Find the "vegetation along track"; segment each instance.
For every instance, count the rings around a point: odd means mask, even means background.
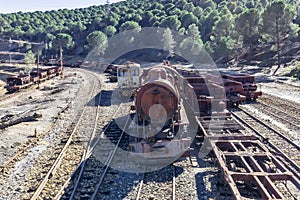
[[[294,168],[294,172],[298,174],[297,176],[299,176],[300,166],[299,168],[300,163],[299,156],[300,150],[300,146],[298,145],[283,134],[275,130],[275,129],[268,125],[264,122],[255,117],[245,110],[241,109],[236,109],[231,112],[233,115],[235,117],[253,131],[255,132],[255,134],[262,138],[265,143],[268,143],[275,152],[283,157],[285,161],[284,163],[288,163],[288,165],[293,167]]]

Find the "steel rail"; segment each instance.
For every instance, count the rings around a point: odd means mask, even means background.
[[[300,167],[295,162],[280,149],[272,142],[267,139],[269,138],[267,138],[262,134],[255,128],[243,119],[233,112],[231,110],[231,113],[235,118],[239,120],[249,128],[256,134],[265,142],[266,142],[275,150],[287,161],[296,169],[296,173],[294,170],[290,169],[293,174],[299,179],[300,179],[300,173],[299,175]]]
[[[279,132],[270,126],[259,119],[252,115],[248,112],[245,110],[241,108],[238,109],[243,112],[251,118],[256,121],[260,124],[266,127],[270,130],[274,132],[277,135],[293,146],[299,151],[300,151],[300,146],[294,142],[292,141],[287,137],[283,134]],[[236,115],[236,114],[232,112],[231,112],[235,117]]]
[[[115,146],[114,150],[112,152],[108,158],[108,162],[105,165],[104,171],[103,172],[97,185],[91,198],[91,200],[95,200],[97,197],[97,193],[98,193],[101,186],[106,175],[112,161],[116,153],[117,149],[118,149],[122,139],[125,133],[124,129],[125,129],[124,127],[122,131],[122,132],[116,145]],[[125,127],[127,126],[130,120],[128,119],[130,119],[130,115],[129,115],[125,123]]]
[[[172,192],[172,200],[176,200],[176,168],[177,167],[173,166],[174,171],[173,172],[173,177],[172,180],[173,178]]]
[[[76,189],[77,190],[81,179],[83,175],[86,163],[88,158],[90,157],[93,150],[100,140],[100,137],[98,137],[93,146],[92,143],[92,142],[95,137],[93,136],[92,136],[89,141],[89,143],[87,147],[87,149],[84,153],[82,157],[81,161],[78,166],[76,170],[74,171],[78,171],[80,169],[77,179],[75,184],[71,195],[69,199],[73,199],[76,193]],[[111,126],[114,118],[120,108],[120,105],[117,109],[117,110],[114,115],[113,115],[111,120],[107,126],[105,128],[100,134],[100,135],[105,133]],[[97,122],[96,121],[95,126],[93,131],[93,135],[95,134],[97,126]]]
[[[276,108],[264,103],[260,102],[261,105],[265,107],[267,107],[271,110],[275,110],[277,113],[271,113],[273,112],[272,111],[266,110],[263,111],[266,112],[268,114],[280,119],[281,120],[286,122],[287,123],[291,124],[291,125],[296,127],[300,129],[300,125],[297,124],[290,120],[295,120],[300,121],[300,118],[298,118],[280,109]],[[287,118],[280,116],[277,115],[278,112],[287,116],[289,118]],[[256,107],[255,105],[254,107]]]
[[[52,166],[41,183],[38,188],[35,192],[33,196],[32,195],[31,200],[33,200],[37,199],[40,194],[46,185],[49,179],[53,176],[56,171],[56,170],[59,166],[62,160],[62,159],[65,155],[67,149],[72,140],[75,133],[79,124],[84,113],[84,109],[80,116],[77,123],[76,124],[72,132],[62,150]]]
[[[53,176],[60,165],[66,153],[67,149],[71,143],[79,125],[87,107],[85,106],[84,106],[78,118],[79,119],[75,119],[76,123],[72,131],[72,132],[68,138],[68,139],[64,146],[59,155],[56,159],[54,163],[48,172],[39,186],[31,198],[31,200],[36,200],[44,189],[50,178]],[[93,94],[96,87],[96,84],[94,83],[92,91],[94,91],[90,94]]]
[[[79,171],[79,180],[81,176],[82,176],[84,167],[86,163],[86,158],[89,157],[88,152],[86,149],[83,154],[80,162],[77,167],[72,174],[65,182],[57,194],[54,198],[55,199],[60,199],[63,194],[64,190],[70,182],[76,175],[78,172]],[[88,143],[87,146],[87,148],[89,148],[94,137],[96,131],[98,119],[99,117],[99,103],[100,105],[101,96],[100,96],[97,103],[97,106],[95,120],[93,130]],[[73,189],[70,199],[73,199],[74,196],[77,188],[79,184],[79,181],[78,178]],[[99,83],[101,87],[101,82],[99,79]],[[94,74],[90,73],[92,75],[96,77],[97,78]],[[78,170],[80,169],[80,171]],[[75,189],[75,192],[74,190]]]
[[[143,174],[142,179],[140,182],[137,194],[136,199],[137,200],[141,199],[140,198],[142,187],[144,183],[144,178],[145,174]]]
[[[176,200],[176,167],[174,166],[172,166],[173,170],[172,177],[172,193],[171,198],[172,200]],[[144,182],[145,173],[143,173],[141,180],[139,184],[137,195],[135,199],[138,200],[140,199],[142,191],[142,189]]]
[[[80,167],[80,169],[77,180],[74,186],[73,190],[69,199],[73,199],[75,195],[77,189],[79,185],[81,177],[82,177],[84,170],[87,159],[89,157],[88,152],[90,151],[90,147],[93,139],[94,139],[97,126],[99,115],[99,107],[101,98],[101,94],[97,103],[97,107],[95,120],[93,130],[86,148],[83,155],[82,156],[81,161],[79,165],[76,169],[75,171],[78,171]],[[69,182],[70,178],[67,182]]]

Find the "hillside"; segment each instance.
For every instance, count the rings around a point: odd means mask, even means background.
[[[258,65],[262,67],[269,67],[278,63],[285,64],[298,59],[300,36],[299,37],[300,7],[296,0],[283,0],[279,1],[267,0],[242,0],[236,1],[224,0],[128,0],[117,3],[70,10],[66,9],[41,12],[0,14],[0,38],[7,39],[24,40],[34,42],[45,42],[45,47],[42,53],[42,58],[47,59],[57,54],[60,46],[64,48],[64,56],[85,56],[96,46],[100,46],[106,42],[107,38],[126,30],[134,29],[139,30],[145,27],[154,27],[169,28],[182,34],[193,38],[193,44],[183,40],[176,41],[175,46],[183,47],[192,51],[196,51],[203,47],[209,52],[214,60],[219,64],[232,65],[242,64],[251,65]],[[20,51],[24,53],[35,48],[33,44],[23,48],[8,46],[3,48],[13,51]],[[163,40],[170,40],[169,36]]]

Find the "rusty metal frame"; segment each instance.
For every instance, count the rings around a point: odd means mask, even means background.
[[[263,143],[251,136],[239,135],[235,136],[231,135],[219,137],[217,136],[208,136],[209,141],[216,156],[217,160],[220,165],[222,172],[234,195],[235,199],[245,199],[241,193],[237,185],[237,182],[250,182],[256,185],[258,191],[262,199],[286,199],[274,184],[275,181],[291,181],[294,185],[294,186],[300,190],[300,180],[298,176],[294,174],[265,147]],[[236,165],[239,165],[239,170],[236,169]],[[272,168],[267,167],[272,165]]]

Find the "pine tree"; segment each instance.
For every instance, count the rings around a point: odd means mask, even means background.
[[[278,65],[276,69],[273,73],[274,76],[280,67],[281,57],[281,50],[280,43],[281,43],[283,39],[287,37],[291,29],[292,20],[293,20],[295,13],[292,6],[290,6],[286,5],[284,1],[279,1],[269,4],[262,15],[263,24],[261,30],[262,33],[264,33],[266,38],[271,38],[272,41],[276,44],[277,58],[277,65]]]
[[[172,31],[168,28],[167,27],[164,31],[163,35],[162,36],[162,40],[161,40],[163,44],[163,49],[168,52],[168,56],[171,56],[171,58],[174,54],[174,49],[176,45],[176,43],[174,39],[173,38]]]

